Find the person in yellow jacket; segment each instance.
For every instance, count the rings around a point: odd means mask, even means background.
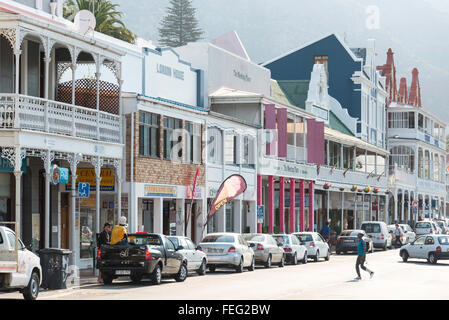
[[[122,216],[119,221],[119,225],[114,226],[114,227],[111,234],[110,243],[112,245],[128,245],[127,238],[127,222],[126,217]]]

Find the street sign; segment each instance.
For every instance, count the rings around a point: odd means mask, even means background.
[[[418,207],[419,203],[419,201],[417,200],[413,200],[412,203],[412,207]]]
[[[78,197],[83,198],[89,198],[90,186],[90,184],[85,182],[80,182],[78,185]]]
[[[417,207],[413,207],[412,210],[412,214],[417,214],[418,212],[418,208]]]
[[[262,205],[258,206],[257,207],[257,217],[258,223],[263,223],[264,219],[264,206]]]

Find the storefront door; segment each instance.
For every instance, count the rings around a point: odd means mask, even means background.
[[[70,222],[69,217],[70,213],[69,208],[69,198],[70,194],[68,193],[62,193],[61,196],[61,248],[68,249],[69,249],[69,236]]]

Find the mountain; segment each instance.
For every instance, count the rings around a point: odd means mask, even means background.
[[[406,77],[410,86],[411,80],[411,72],[414,67],[419,68],[423,107],[449,123],[449,61],[447,57],[449,33],[449,0],[261,0],[193,0],[193,4],[197,9],[197,15],[200,25],[205,32],[204,36],[205,40],[210,40],[232,30],[236,30],[247,50],[248,54],[253,61],[261,63],[332,32],[338,33],[352,47],[365,46],[367,38],[376,38],[377,66],[385,63],[387,50],[391,47],[395,54],[398,82],[401,77]],[[157,45],[159,24],[166,11],[170,0],[112,0],[121,5],[121,9],[125,14],[124,21],[129,28],[141,37],[152,40]],[[370,29],[371,21],[376,21],[375,11],[378,11],[379,24],[374,29]]]

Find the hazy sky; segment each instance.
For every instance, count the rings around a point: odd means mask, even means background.
[[[390,46],[395,53],[398,84],[401,77],[406,77],[410,86],[411,80],[411,70],[416,66],[420,72],[421,91],[424,108],[438,115],[449,123],[449,62],[447,55],[449,48],[449,0],[193,0],[193,4],[197,9],[197,16],[201,26],[205,32],[204,39],[209,40],[229,31],[236,30],[245,46],[251,59],[258,63],[266,61],[329,33],[334,32],[345,38],[350,47],[365,46],[367,38],[376,38],[377,65],[385,64],[386,52]],[[129,28],[140,36],[152,40],[156,45],[158,38],[158,27],[170,0],[112,0],[121,5],[121,9],[126,15],[124,19]]]

